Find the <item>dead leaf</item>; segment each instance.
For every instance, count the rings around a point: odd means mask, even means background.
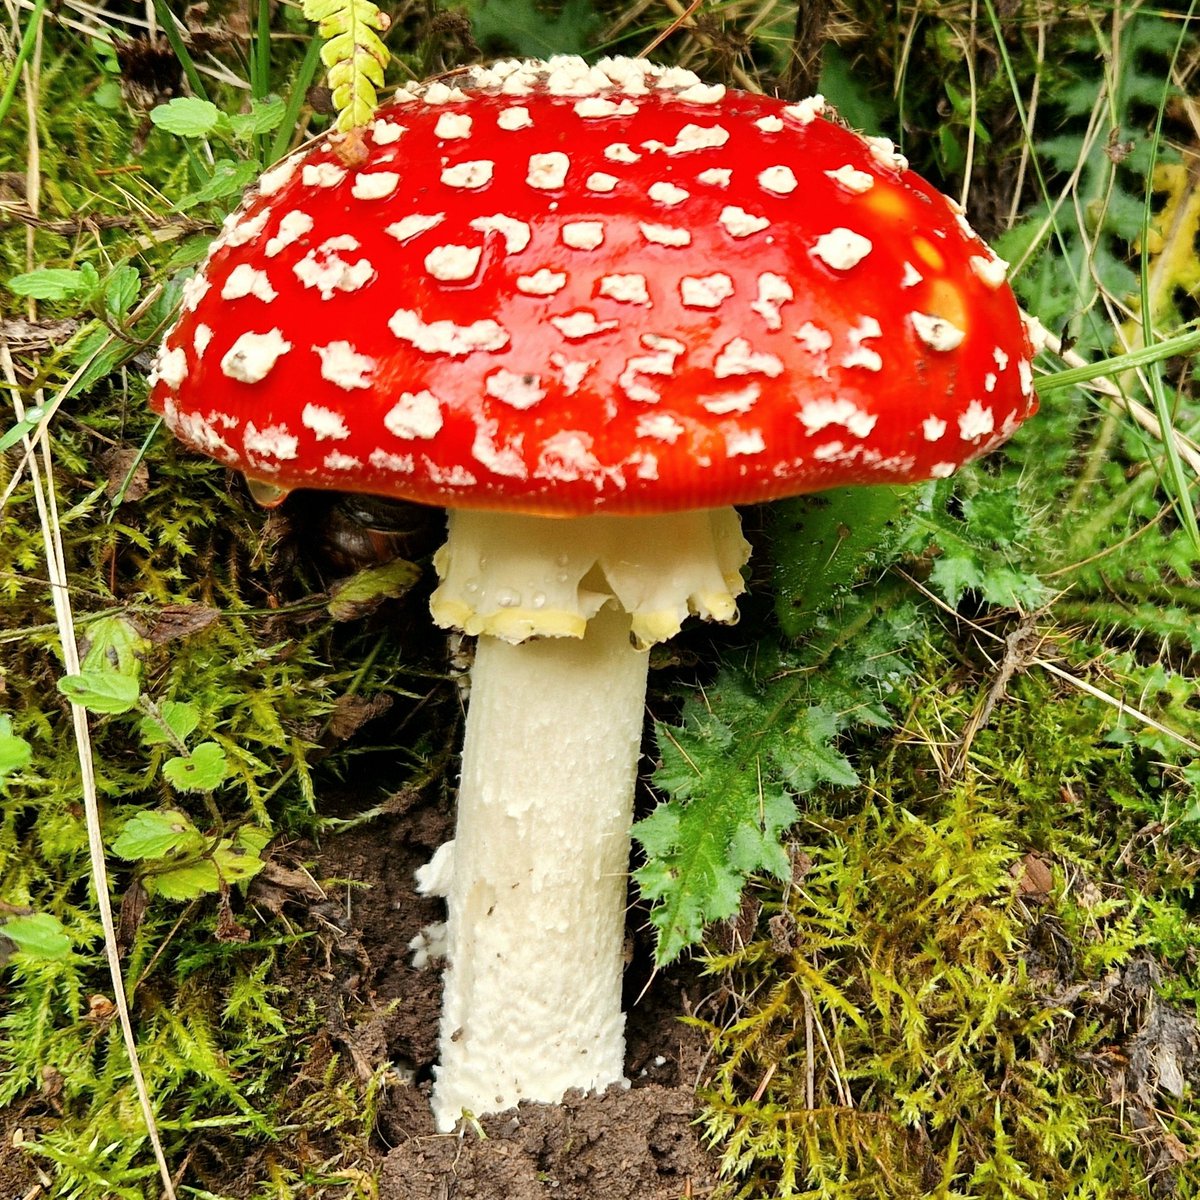
[[[329,736],[337,742],[348,740],[367,722],[387,712],[393,706],[393,698],[384,692],[368,699],[352,695],[341,696],[336,702],[329,723]]]
[[[124,893],[121,900],[117,926],[117,942],[122,954],[132,946],[144,918],[148,903],[148,894],[140,881],[134,879]]]
[[[165,606],[139,619],[139,626],[143,636],[156,645],[161,645],[173,640],[190,636],[205,629],[219,618],[220,612],[217,608],[196,604],[177,604]]]
[[[18,318],[0,321],[0,342],[6,343],[15,357],[36,352],[44,352],[69,340],[79,329],[80,321],[72,319],[34,322]]]
[[[1053,874],[1051,866],[1043,859],[1033,853],[1028,853],[1010,868],[1010,874],[1017,880],[1019,893],[1029,899],[1040,900],[1048,897],[1053,887]]]
[[[117,1014],[117,1007],[113,1000],[101,994],[95,994],[89,997],[89,1009],[84,1018],[91,1023],[99,1025],[105,1025],[111,1022]]]
[[[106,475],[105,493],[110,501],[120,498],[120,503],[135,503],[144,498],[149,489],[150,476],[148,468],[141,458],[140,452],[132,448],[120,447],[111,450],[104,454],[101,461]]]
[[[227,887],[222,887],[218,908],[218,916],[215,935],[219,942],[247,942],[250,938],[250,931],[236,920],[232,911]]]
[[[250,884],[247,895],[248,904],[262,906],[277,917],[281,915],[285,905],[291,902],[319,903],[326,899],[326,895],[306,871],[288,867],[269,859]]]
[[[790,913],[780,912],[769,919],[767,924],[771,937],[772,946],[776,953],[782,956],[790,954],[795,949],[795,925]]]

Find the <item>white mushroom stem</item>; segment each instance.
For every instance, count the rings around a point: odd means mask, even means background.
[[[569,1088],[601,1089],[623,1077],[624,1019],[621,1007],[622,953],[629,839],[649,655],[631,646],[628,615],[606,608],[590,623],[584,639],[550,638],[513,645],[492,637],[480,638],[473,670],[451,874],[448,891],[447,965],[434,1111],[440,1130],[452,1129],[464,1109],[476,1114],[503,1111],[523,1099],[557,1102]]]
[[[624,1022],[620,1002],[629,832],[643,718],[649,644],[672,635],[689,613],[733,621],[748,551],[734,509],[654,517],[553,519],[456,511],[451,514],[449,540],[435,560],[442,580],[430,603],[436,620],[480,635],[471,683],[455,839],[418,875],[422,890],[447,896],[446,974],[433,1110],[440,1129],[451,1130],[464,1110],[478,1115],[505,1110],[522,1100],[557,1103],[568,1089],[600,1089],[623,1078]]]

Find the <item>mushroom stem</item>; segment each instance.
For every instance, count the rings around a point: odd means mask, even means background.
[[[478,1114],[501,1111],[524,1099],[557,1103],[568,1089],[597,1090],[623,1078],[624,1018],[621,1010],[622,954],[630,828],[646,688],[648,655],[631,644],[629,615],[608,604],[590,621],[582,639],[554,637],[514,644],[485,635],[478,642],[466,728],[456,834],[448,885],[447,955],[440,1048],[432,1105],[440,1130],[452,1130],[463,1109]]]

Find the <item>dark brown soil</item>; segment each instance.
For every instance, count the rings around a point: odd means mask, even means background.
[[[31,1129],[25,1118],[24,1105],[18,1104],[0,1112],[0,1197],[6,1200],[10,1197],[21,1198],[31,1194],[39,1194],[39,1173],[31,1156],[19,1147],[23,1137],[36,1135],[39,1130]]]
[[[363,1173],[382,1170],[378,1200],[521,1200],[552,1195],[560,1200],[673,1200],[680,1197],[715,1198],[716,1163],[702,1146],[696,1126],[695,1088],[704,1075],[707,1043],[703,1033],[678,1018],[708,1012],[709,984],[688,964],[651,977],[649,941],[640,931],[629,934],[626,980],[627,1040],[626,1073],[632,1085],[591,1096],[572,1095],[560,1106],[526,1104],[452,1136],[435,1133],[429,1100],[440,1010],[440,970],[416,970],[408,944],[425,926],[444,918],[443,903],[416,895],[413,874],[452,833],[448,803],[402,791],[385,802],[385,814],[312,845],[298,845],[275,855],[251,886],[249,901],[256,909],[279,914],[315,935],[301,943],[287,982],[301,1012],[316,1007],[322,1026],[295,1046],[296,1068],[287,1099],[302,1125],[304,1101],[319,1102],[330,1083],[355,1079],[360,1093],[386,1069],[372,1137],[342,1141],[318,1127],[306,1128],[296,1140],[251,1148],[204,1136],[188,1139],[188,1181],[229,1200],[254,1195],[276,1166],[295,1170],[330,1161]],[[39,1195],[45,1182],[32,1156],[19,1148],[20,1133],[36,1138],[52,1118],[36,1099],[0,1113],[0,1200]],[[356,795],[338,806],[346,816],[376,804],[376,796]],[[343,1193],[317,1186],[302,1193],[317,1200]],[[630,930],[645,929],[644,913],[631,911]]]
[[[451,833],[447,816],[438,805],[397,797],[398,812],[325,841],[318,858],[321,877],[345,882],[326,893],[351,897],[336,913],[321,905],[329,930],[329,976],[364,1000],[379,1015],[343,1024],[335,1016],[330,1029],[366,1078],[383,1061],[396,1065],[396,1080],[382,1096],[377,1132],[389,1150],[383,1168],[379,1200],[524,1200],[552,1195],[561,1200],[660,1200],[712,1196],[716,1179],[715,1161],[702,1147],[695,1125],[695,1087],[703,1072],[705,1044],[702,1034],[677,1019],[700,1008],[705,984],[688,968],[658,975],[647,990],[648,951],[631,941],[628,992],[627,1074],[633,1085],[596,1096],[572,1096],[560,1106],[528,1105],[481,1121],[482,1131],[437,1135],[429,1109],[429,1084],[435,1059],[440,987],[437,969],[413,969],[408,942],[423,927],[443,917],[441,902],[416,896],[412,874]]]
[[[698,1144],[693,1126],[694,1102],[690,1090],[652,1085],[624,1090],[614,1087],[601,1096],[580,1097],[573,1093],[561,1106],[523,1105],[511,1113],[482,1119],[483,1137],[475,1130],[462,1136],[416,1137],[391,1153],[385,1162],[380,1190],[381,1200],[539,1200],[548,1196],[612,1200],[675,1200],[680,1197],[712,1195],[711,1164]]]

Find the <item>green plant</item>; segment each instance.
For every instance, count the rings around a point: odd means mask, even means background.
[[[891,135],[998,239],[1024,304],[1085,367],[1042,356],[1042,412],[997,458],[943,482],[861,506],[798,500],[758,521],[755,586],[741,626],[704,647],[718,667],[663,666],[654,696],[663,805],[641,824],[641,871],[663,960],[694,944],[724,1005],[704,1027],[713,1047],[701,1118],[731,1187],[748,1200],[782,1197],[1195,1197],[1197,1103],[1186,1037],[1196,1028],[1200,814],[1197,553],[1186,524],[1197,477],[1196,322],[1195,21],[1129,4],[1023,9],[863,2],[837,6],[820,85],[855,123]],[[81,802],[86,777],[69,700],[87,705],[96,810],[107,845],[136,1047],[166,1156],[186,1195],[369,1196],[381,1146],[370,1130],[386,1074],[362,1081],[330,1042],[331,1008],[296,972],[317,936],[297,915],[248,902],[248,890],[324,827],[367,824],[393,800],[359,783],[346,810],[330,811],[351,770],[370,779],[371,733],[331,734],[335,716],[384,695],[406,708],[384,753],[422,787],[445,778],[455,703],[431,704],[438,682],[411,669],[416,647],[375,605],[404,605],[413,567],[335,587],[217,468],[176,451],[145,411],[143,375],[187,275],[248,179],[331,119],[306,101],[323,46],[294,6],[251,5],[251,32],[208,47],[174,5],[152,6],[190,93],[134,107],[115,42],[125,6],[46,5],[17,6],[0,102],[3,178],[0,473],[0,1121],[18,1121],[55,1197],[152,1197],[162,1190],[107,972]],[[386,57],[410,75],[441,57],[445,13],[381,28],[375,6],[328,4],[303,14],[331,24],[324,54],[343,123],[367,120]],[[731,83],[774,89],[789,61],[793,11],[727,3],[694,11],[655,53]],[[676,10],[488,3],[468,6],[476,37],[556,50],[618,45],[634,54],[676,20]],[[79,632],[81,668],[64,676],[63,595]],[[207,1149],[245,1169],[199,1174]]]

